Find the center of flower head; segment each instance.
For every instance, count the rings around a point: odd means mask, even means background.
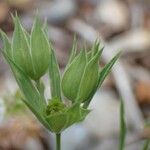
[[[49,115],[47,116],[51,115],[64,112],[66,108],[65,104],[63,103],[61,102],[63,101],[58,100],[60,99],[55,98],[51,100],[50,99],[49,103],[46,108],[46,115]]]

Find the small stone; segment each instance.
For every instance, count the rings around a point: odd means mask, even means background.
[[[4,20],[5,21],[6,18],[8,14],[9,10],[9,8],[6,2],[4,1],[0,1],[0,22],[1,24]]]
[[[110,135],[118,134],[119,132],[119,101],[116,100],[114,93],[109,90],[105,90],[107,91],[101,89],[101,92],[98,91],[93,98],[93,99],[90,105],[90,109],[94,110],[89,114],[87,118],[84,122],[85,127],[89,130],[89,132],[95,135],[100,138],[102,138],[106,137]]]
[[[145,103],[150,105],[150,82],[144,82],[140,81],[142,82],[137,83],[135,88],[135,92],[138,100],[140,104],[144,104]]]
[[[98,5],[95,12],[95,16],[97,20],[98,21],[107,25],[111,27],[112,30],[119,30],[119,31],[127,27],[128,26],[129,18],[129,14],[128,10],[126,6],[123,2],[119,1],[108,1],[100,3],[100,5]]]
[[[8,0],[9,2],[10,7],[12,7],[16,8],[20,10],[26,10],[33,7],[34,1],[35,0]]]
[[[72,16],[73,16],[76,10],[76,2],[72,0],[56,0],[51,2],[50,3],[49,1],[47,5],[43,5],[45,6],[39,8],[39,15],[40,13],[42,18],[43,17],[47,18],[48,22],[53,23],[64,23],[64,21],[65,21]]]

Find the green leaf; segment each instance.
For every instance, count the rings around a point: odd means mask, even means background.
[[[79,119],[80,121],[80,105],[81,104],[78,103],[74,104],[69,108],[67,112],[68,118],[67,117],[68,120],[66,126],[66,128],[70,126],[76,122],[78,122]]]
[[[45,127],[51,131],[51,127],[50,126],[46,120],[44,116],[44,115],[39,112],[33,107],[31,103],[30,103],[26,100],[22,98],[22,100],[28,107],[37,118]]]
[[[86,67],[82,76],[82,77],[78,91],[78,95],[76,100],[81,102],[82,100],[82,102],[87,100],[89,97],[94,88],[97,87],[97,83],[99,78],[98,73],[99,75],[99,59],[101,52],[102,51],[98,51],[97,53],[86,66]]]
[[[51,115],[46,117],[46,119],[49,124],[51,128],[51,131],[57,133],[63,132],[62,131],[65,127],[66,122],[67,124],[67,115],[62,113],[60,113],[58,114]]]
[[[106,64],[102,70],[99,75],[99,85],[100,87],[107,76],[110,72],[113,66],[120,56],[121,52],[122,51],[119,52],[112,58],[108,64]]]
[[[17,82],[19,86],[21,91],[25,97],[26,103],[30,104],[34,110],[38,112],[39,114],[43,114],[44,111],[46,107],[46,105],[40,94],[33,84],[32,83],[28,76],[9,58],[6,53],[3,52],[3,54],[5,58],[9,64],[14,75]]]
[[[44,20],[44,24],[43,24],[42,28],[44,32],[48,39],[48,25],[47,20]]]
[[[75,35],[74,37],[73,44],[70,56],[67,66],[72,62],[76,55],[77,49],[77,40]],[[66,68],[67,68],[67,67],[66,66]]]
[[[78,92],[79,88],[79,85],[82,78],[83,73],[85,69],[86,63],[86,59],[85,52],[84,50],[80,52],[74,59],[67,69],[68,70],[65,70],[62,80],[61,86],[62,84],[62,90],[64,94],[64,96],[68,98],[70,100],[75,101],[75,100],[77,97]]]
[[[23,30],[26,36],[27,40],[27,41],[29,44],[30,46],[30,42],[31,38],[29,33],[23,28]]]
[[[92,90],[90,97],[89,95],[89,100],[86,101],[83,106],[85,108],[87,108],[89,105],[97,89],[97,88],[101,86],[103,82],[110,72],[113,66],[118,59],[121,53],[121,51],[119,52],[111,59],[109,63],[105,65],[105,66],[102,70],[99,75],[99,80],[97,85],[94,90],[93,88],[93,92]]]
[[[31,81],[28,77],[28,76],[25,75],[23,71],[19,69],[17,65],[9,58],[5,52],[3,52],[3,54],[5,58],[9,64],[14,75],[21,91],[23,94],[25,98],[22,99],[24,102],[30,109],[35,115],[44,126],[50,130],[50,126],[49,125],[44,118],[44,115],[43,115],[46,108],[46,106],[45,102],[42,98],[40,94],[36,88],[34,86]]]
[[[150,146],[150,139],[147,139],[144,144],[142,150],[149,150]]]
[[[93,48],[92,49],[92,57],[96,55],[95,54],[99,51],[100,47],[100,43],[98,39],[97,39],[94,44]]]
[[[4,53],[8,53],[7,54],[11,59],[12,57],[12,51],[11,44],[6,34],[1,30],[0,29],[0,34],[1,34],[4,45],[3,48],[4,46],[3,50],[6,52]]]
[[[24,32],[25,30],[22,26],[20,22],[18,17],[16,15],[16,18],[13,18],[15,26],[15,29],[13,34],[12,45],[12,60],[16,63],[18,67],[30,76],[34,76],[34,72],[35,73],[33,68],[30,54],[30,49],[27,37],[26,38],[26,33]]]
[[[120,139],[119,146],[119,150],[124,150],[125,148],[125,142],[126,132],[126,128],[125,115],[124,104],[123,100],[121,100],[120,109]]]
[[[36,80],[38,79],[46,72],[49,65],[50,59],[51,48],[49,44],[49,42],[46,35],[45,34],[43,30],[39,19],[37,18],[36,18],[32,29],[31,36],[31,50],[30,54],[31,52],[32,63],[34,68],[35,74],[34,79]]]
[[[75,123],[77,123],[81,121],[83,121],[90,111],[91,110],[84,109],[80,107],[80,103],[76,103],[74,104],[66,111],[67,117],[68,115],[67,119],[67,123],[65,127],[66,128],[70,126]]]
[[[53,48],[51,54],[50,58],[49,73],[50,82],[51,92],[52,98],[55,98],[56,97],[61,100],[61,88],[60,81],[61,79],[59,69],[58,63],[55,56]]]
[[[150,120],[148,120],[147,122],[146,120],[145,127],[150,127]]]
[[[45,103],[46,105],[46,100],[44,94],[45,88],[44,84],[42,80],[37,80],[36,82],[36,86],[39,92]]]

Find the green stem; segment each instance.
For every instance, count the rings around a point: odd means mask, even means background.
[[[61,134],[59,133],[60,134],[56,134],[56,150],[61,150]]]
[[[142,150],[148,150],[150,145],[150,139],[147,139],[145,142]]]

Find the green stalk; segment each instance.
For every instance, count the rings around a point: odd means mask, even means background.
[[[59,133],[57,134],[56,135],[56,150],[61,150],[61,134]]]
[[[147,139],[145,142],[142,150],[148,150],[149,148],[150,143],[150,139]]]

